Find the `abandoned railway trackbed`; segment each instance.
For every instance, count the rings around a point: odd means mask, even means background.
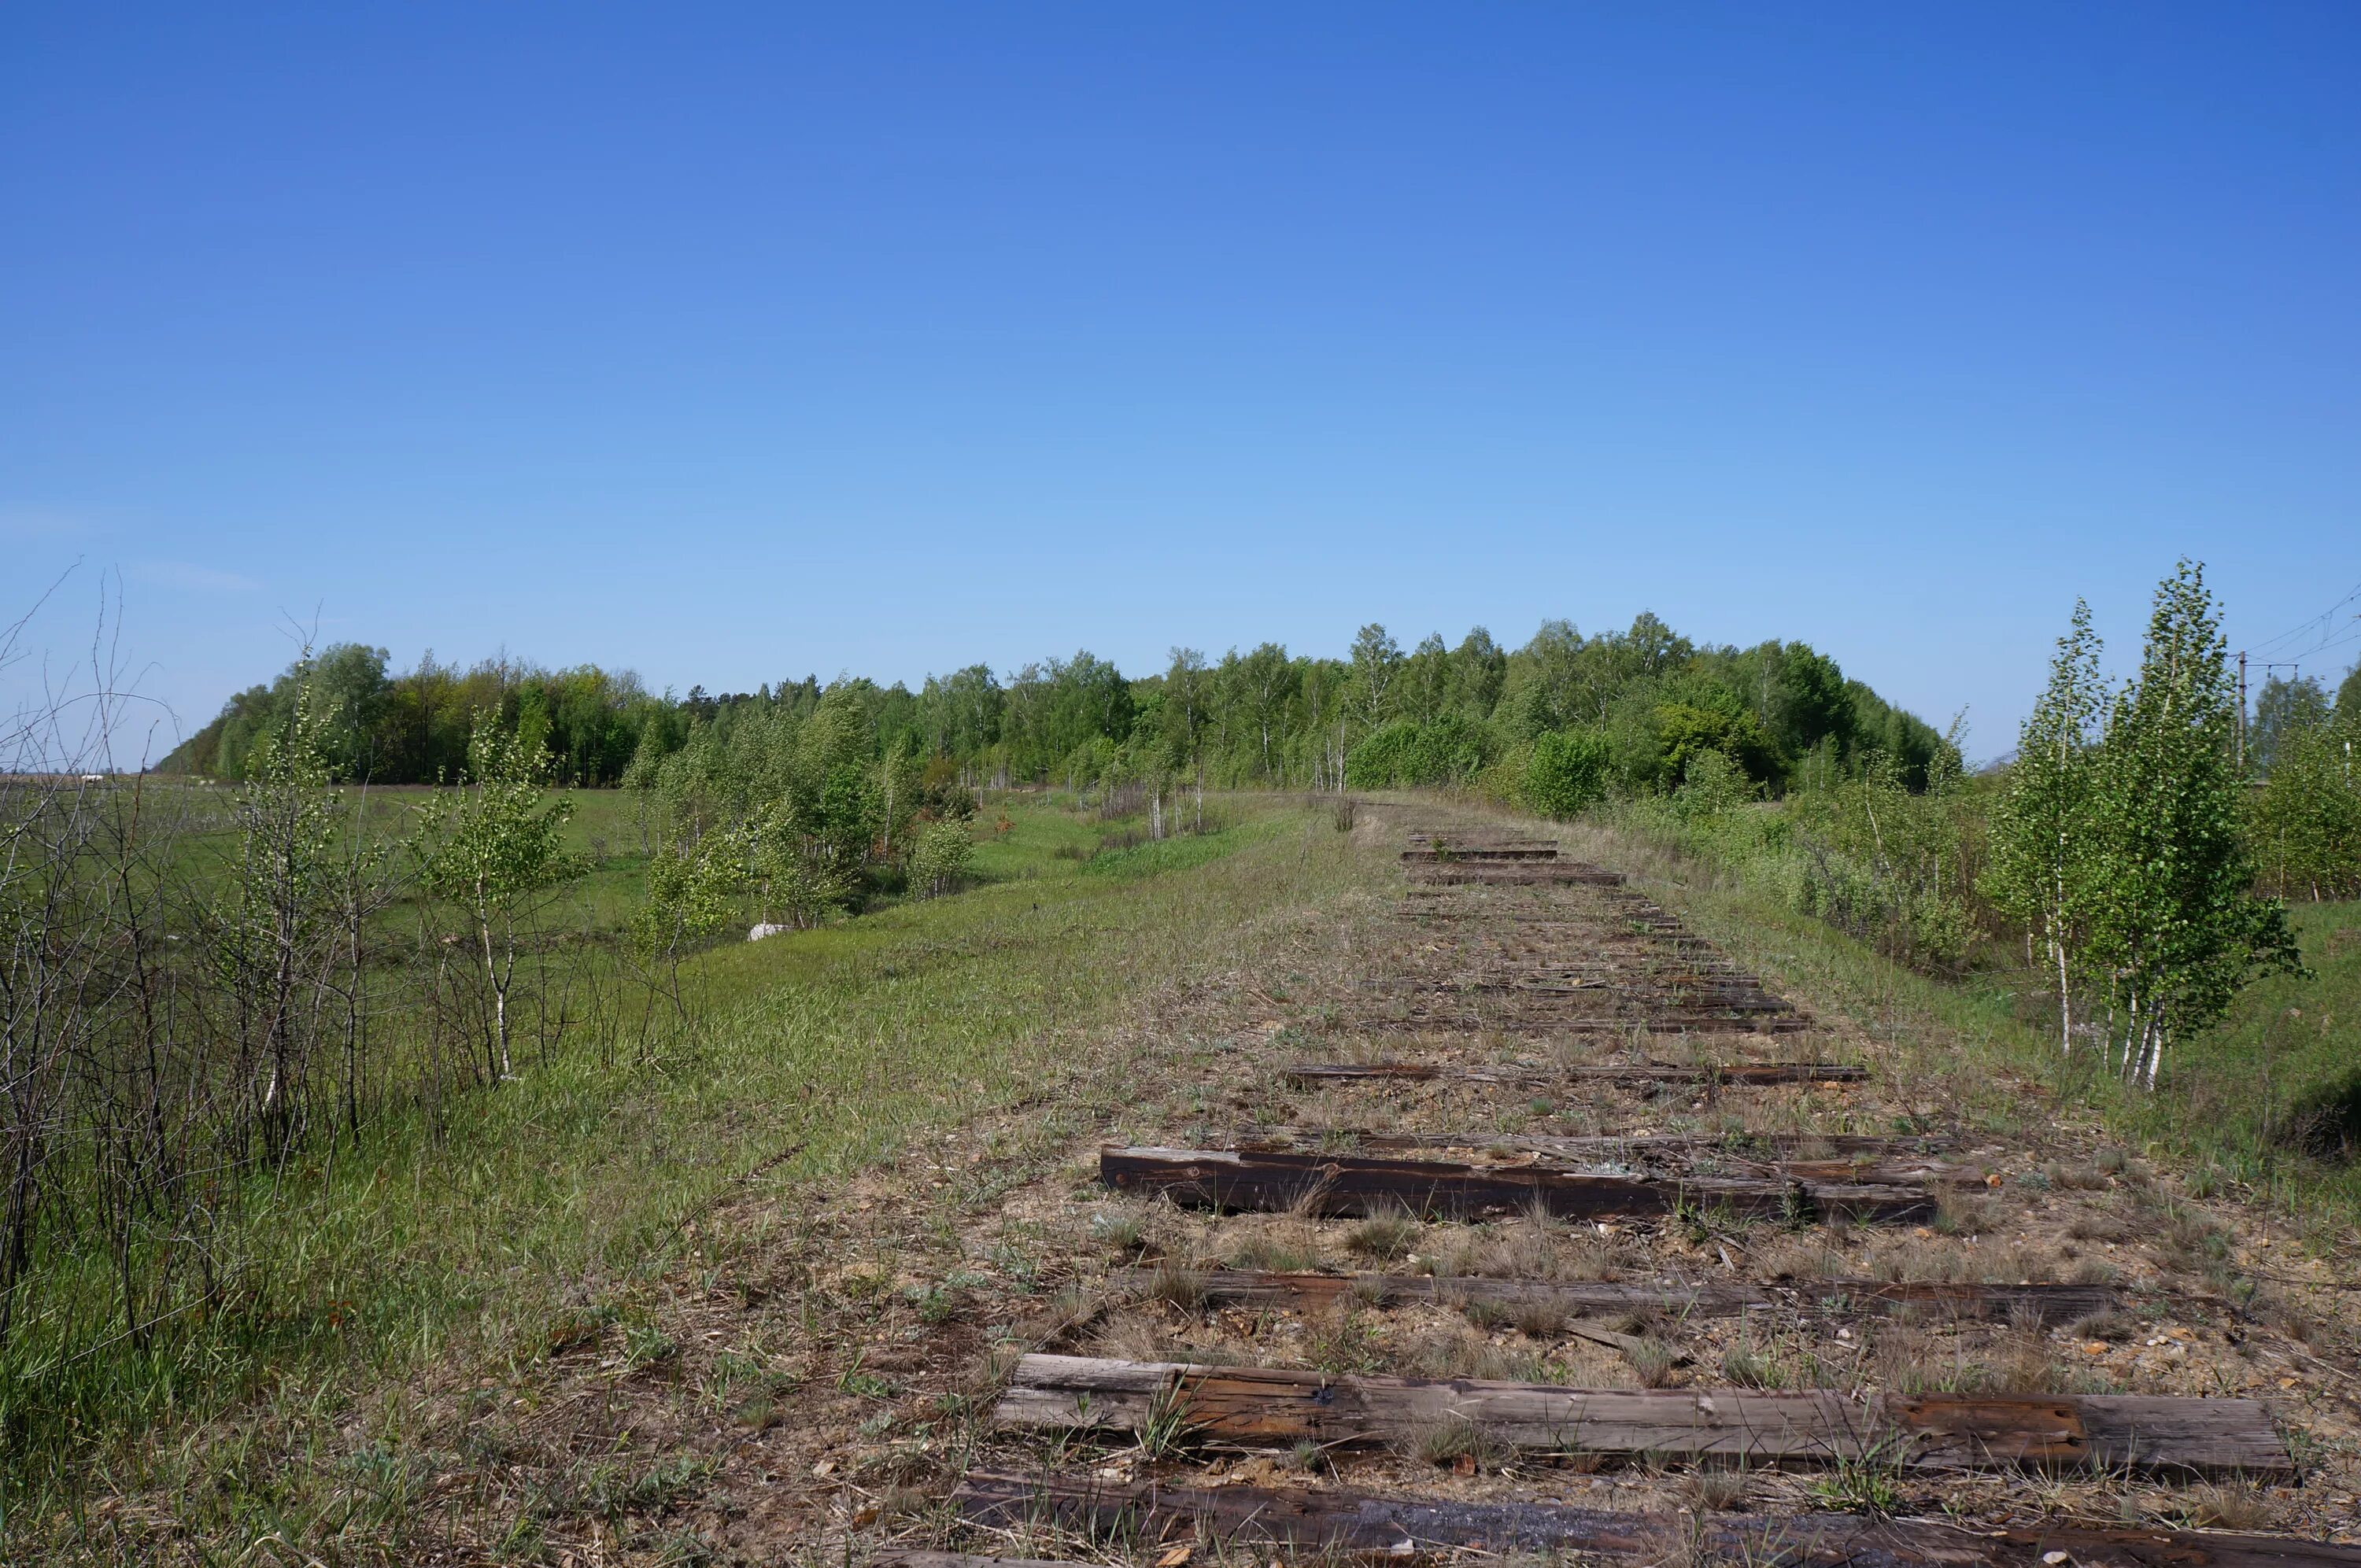
[[[790,1200],[777,1242],[718,1265],[665,1332],[679,1359],[635,1371],[579,1350],[554,1359],[575,1381],[532,1401],[582,1452],[657,1428],[664,1365],[676,1389],[661,1420],[696,1434],[709,1470],[661,1517],[694,1520],[721,1562],[1159,1565],[1480,1559],[1535,1552],[1635,1563],[2361,1568],[2361,1403],[2343,1295],[2299,1299],[2256,1281],[2299,1263],[2139,1158],[2038,1108],[2037,1090],[1946,1076],[1942,1062],[1725,952],[1629,880],[1523,830],[1440,807],[1362,806],[1351,831],[1357,881],[1345,905],[1310,910],[1227,982],[1159,1000],[1133,1029],[1077,1043],[1070,1070],[1034,1097]]]
[[[964,1472],[950,1504],[978,1550],[1144,1553],[1163,1563],[1271,1550],[1400,1555],[1551,1549],[1608,1558],[1890,1563],[2361,1563],[2361,1547],[2306,1538],[2157,1528],[2175,1487],[2203,1486],[2248,1500],[2296,1496],[2307,1472],[2281,1411],[2252,1393],[2168,1391],[2096,1372],[2092,1350],[2131,1324],[2196,1316],[2157,1283],[2132,1284],[2099,1256],[1994,1253],[1995,1199],[2021,1151],[1895,1116],[1878,1102],[1878,1066],[1610,871],[1565,860],[1552,842],[1422,823],[1407,834],[1397,930],[1327,995],[1290,994],[1296,1014],[1322,1008],[1318,1031],[1282,1025],[1292,1058],[1267,1047],[1250,1127],[1098,1149],[1099,1223],[1138,1258],[1108,1273],[1066,1324],[1002,1365],[982,1460]],[[2119,1175],[2095,1170],[2081,1192],[2113,1191]],[[1773,1059],[1735,1041],[1798,1043]]]

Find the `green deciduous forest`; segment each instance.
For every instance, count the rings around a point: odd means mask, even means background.
[[[1558,762],[1568,744],[1604,762],[1581,773],[1587,791],[1644,794],[1680,786],[1701,754],[1720,753],[1765,795],[1853,775],[1882,753],[1911,787],[1921,787],[1944,751],[1944,738],[1801,642],[1701,646],[1644,612],[1625,630],[1587,635],[1559,620],[1511,652],[1478,627],[1454,647],[1433,634],[1406,651],[1381,625],[1363,627],[1345,659],[1292,654],[1274,642],[1213,660],[1184,647],[1160,673],[1130,677],[1087,652],[1027,664],[1004,677],[983,663],[927,679],[917,692],[861,678],[786,680],[751,693],[652,696],[635,676],[587,666],[556,672],[502,659],[463,669],[425,657],[411,673],[390,673],[385,650],[342,643],[231,699],[215,719],[161,761],[158,772],[237,780],[248,773],[258,739],[284,723],[307,683],[330,723],[324,744],[338,778],[383,784],[431,783],[462,772],[477,715],[489,712],[546,755],[553,782],[575,785],[652,784],[675,755],[694,753],[703,773],[746,771],[824,712],[858,727],[875,759],[909,758],[969,785],[1146,784],[1211,787],[1378,788],[1482,783],[1500,795],[1519,795],[1529,773],[1562,809],[1577,806]]]

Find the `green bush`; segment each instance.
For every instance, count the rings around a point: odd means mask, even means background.
[[[1611,748],[1606,737],[1591,730],[1549,731],[1536,737],[1523,773],[1522,787],[1523,799],[1531,807],[1554,818],[1569,818],[1606,796]]]
[[[1346,757],[1346,783],[1353,788],[1379,789],[1468,783],[1483,772],[1494,745],[1485,726],[1456,715],[1447,715],[1427,724],[1398,719],[1371,731]]]
[[[2270,769],[2259,788],[2246,792],[2243,801],[2246,831],[2264,885],[2281,898],[2350,898],[2361,893],[2361,783],[2352,768],[2353,741],[2361,739],[2361,716],[2348,716],[2341,707],[2334,721],[2300,727],[2278,739]]]
[[[1714,757],[1753,780],[1772,780],[1777,773],[1775,750],[1752,714],[1737,706],[1735,697],[1718,690],[1710,695],[1719,699],[1711,707],[1680,701],[1659,704],[1653,711],[1663,765],[1670,778],[1686,784],[1699,762],[1712,768]]]
[[[921,828],[911,854],[909,880],[913,888],[930,897],[953,891],[969,875],[976,848],[969,827],[960,820],[928,823]]]
[[[1687,819],[1714,817],[1755,798],[1760,790],[1739,763],[1724,751],[1708,749],[1692,751],[1685,760],[1685,781],[1673,794],[1675,813]]]

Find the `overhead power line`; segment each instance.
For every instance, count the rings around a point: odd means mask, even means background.
[[[2275,668],[2299,669],[2304,660],[2361,640],[2361,584],[2357,584],[2326,609],[2271,639],[2239,651],[2236,656],[2238,707],[2236,739],[2238,765],[2244,768],[2248,710],[2247,676],[2250,657],[2259,662],[2266,672]],[[2292,646],[2307,637],[2314,639],[2308,646]]]
[[[2356,634],[2348,622],[2361,617],[2361,584],[2357,584],[2326,609],[2268,641],[2252,644],[2244,652],[2256,658],[2268,658],[2274,663],[2290,663],[2353,640]],[[2314,640],[2310,647],[2290,647],[2308,637]]]

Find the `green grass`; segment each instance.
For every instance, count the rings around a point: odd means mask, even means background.
[[[1112,827],[1079,811],[1049,808],[1062,803],[1058,797],[1026,792],[993,792],[986,795],[972,826],[977,843],[972,870],[980,882],[1001,882],[1043,875],[1060,866],[1070,868],[1094,851]],[[996,830],[996,822],[1005,818],[1013,825],[1005,833]]]
[[[1104,818],[1079,809],[1050,809],[1073,804],[1062,791],[1047,795],[1005,792],[988,795],[972,826],[978,843],[972,870],[977,881],[996,882],[1035,878],[1062,868],[1089,875],[1121,878],[1150,876],[1199,865],[1231,852],[1252,838],[1254,816],[1226,827],[1209,821],[1207,832],[1122,845],[1120,839],[1145,838],[1145,817]],[[997,829],[1001,819],[1012,823],[1007,831]],[[1226,814],[1240,816],[1234,805]]]
[[[1256,824],[1207,831],[1202,835],[1152,841],[1126,848],[1104,850],[1082,865],[1083,875],[1116,879],[1135,879],[1159,875],[1201,865],[1229,853],[1256,835]]]
[[[1696,859],[1697,841],[1675,846],[1623,824],[1586,828],[1593,857],[1639,868],[1666,886],[1702,932],[1748,965],[1774,971],[1831,1001],[1891,1046],[1927,1086],[1931,1110],[1960,1111],[2000,1126],[2048,1108],[2020,1103],[2005,1082],[1960,1065],[1999,1067],[2042,1083],[2064,1104],[2088,1107],[2112,1137],[2182,1169],[2197,1190],[2241,1189],[2278,1208],[2323,1245],[2345,1243],[2361,1221],[2361,1164],[2307,1154],[2295,1129],[2297,1109],[2360,1101],[2361,904],[2295,905],[2290,912],[2312,976],[2265,980],[2248,988],[2217,1028],[2174,1047],[2157,1093],[2125,1085],[2103,1070],[2086,1047],[2069,1058],[2059,1050],[2051,994],[2037,973],[2021,967],[1985,968],[1955,983],[1915,973],[1795,907],[1785,888],[1752,875],[1752,862]]]
[[[544,798],[569,802],[573,813],[562,834],[565,848],[586,860],[587,873],[560,891],[549,913],[549,924],[558,928],[620,930],[643,894],[646,861],[640,820],[645,801],[620,789],[550,791]],[[226,886],[237,850],[235,786],[189,784],[167,779],[138,780],[142,814],[151,826],[166,828],[170,844],[164,869],[202,884],[217,879]],[[339,791],[370,843],[395,844],[413,829],[416,809],[435,792],[428,786],[339,787]]]
[[[915,1134],[1093,1074],[1071,1047],[1076,1034],[1119,1019],[1159,984],[1251,959],[1257,922],[1328,902],[1372,871],[1324,818],[1275,801],[1231,801],[1226,832],[1161,846],[1112,875],[1054,851],[1103,831],[1049,803],[1015,802],[987,883],[969,892],[751,944],[730,942],[690,961],[694,1019],[645,1060],[609,1068],[590,1050],[565,1045],[514,1083],[385,1121],[327,1165],[316,1158],[248,1188],[220,1230],[219,1252],[234,1265],[220,1296],[166,1326],[150,1353],[33,1330],[14,1343],[0,1394],[11,1453],[5,1499],[14,1520],[50,1513],[93,1486],[126,1487],[219,1468],[203,1419],[241,1406],[328,1424],[374,1381],[430,1356],[532,1354],[587,1295],[672,1267],[688,1246],[682,1222],[758,1165],[785,1156],[752,1190],[834,1176],[894,1155]],[[104,1259],[50,1277],[53,1297],[106,1299]],[[188,1502],[201,1513],[236,1506],[210,1496]]]
[[[2167,1058],[2163,1093],[2124,1092],[2110,1084],[2104,1097],[2127,1136],[2175,1151],[2196,1173],[2201,1185],[2227,1179],[2297,1205],[2328,1203],[2351,1222],[2361,1221],[2361,1168],[2338,1157],[2320,1157],[2337,1144],[2335,1122],[2361,1136],[2361,903],[2291,905],[2290,914],[2310,975],[2260,980],[2241,995],[2224,1022],[2201,1038],[2178,1045]],[[2031,1014],[2046,1024],[2050,999],[2032,975],[2021,970],[1971,979],[1969,989],[2024,1017]],[[2066,1087],[2095,1092],[2081,1072],[2061,1073]]]
[[[1201,863],[1235,848],[1238,841],[1219,832],[1139,847],[1149,854],[1101,848],[1111,836],[1144,834],[1144,817],[1104,818],[1082,807],[1070,791],[988,791],[969,828],[976,842],[972,876],[979,883],[1016,881],[1064,873],[1094,861],[1097,874],[1146,874]],[[653,802],[631,792],[613,789],[549,791],[544,799],[568,803],[572,813],[561,835],[565,849],[583,859],[585,873],[556,891],[541,921],[550,930],[621,933],[643,897]],[[236,850],[232,788],[143,780],[155,812],[176,814],[186,826],[173,844],[173,864],[200,880],[225,876]],[[396,843],[412,830],[415,811],[434,791],[426,785],[342,789],[372,842]],[[407,928],[409,905],[403,903],[386,918]],[[760,914],[749,894],[741,914],[750,926]]]

